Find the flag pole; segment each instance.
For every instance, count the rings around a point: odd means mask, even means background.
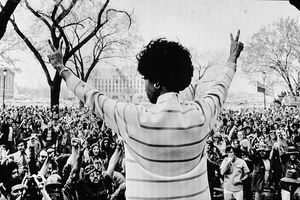
[[[262,72],[263,78],[263,84],[265,89],[264,90],[263,95],[264,107],[264,111],[266,108],[266,89],[265,84],[266,72]]]

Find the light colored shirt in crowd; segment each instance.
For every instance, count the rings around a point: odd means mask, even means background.
[[[290,200],[291,199],[290,196],[290,192],[283,189],[281,189],[281,196],[282,200]]]
[[[107,97],[72,75],[66,80],[68,87],[86,104],[105,121],[112,130],[122,137],[125,143],[126,183],[126,199],[130,200],[137,199],[141,200],[146,199],[205,199],[209,200],[210,196],[207,177],[206,154],[205,150],[206,138],[212,127],[226,99],[229,87],[235,72],[235,63],[228,63],[223,67],[224,73],[219,78],[214,85],[209,88],[206,94],[201,97],[189,102],[181,99],[177,93],[166,93],[158,97],[156,104],[149,107],[126,103],[116,101]],[[192,84],[187,88],[192,96],[197,96],[195,86]]]
[[[243,186],[240,180],[246,174],[250,172],[250,171],[245,161],[241,159],[236,157],[235,160],[230,167],[229,172],[225,173],[224,176],[224,188],[232,192],[237,192],[243,189]],[[229,162],[228,159],[232,159],[227,157],[222,161],[220,168],[221,169],[225,167],[226,164],[227,166]],[[240,182],[240,184],[234,184],[238,182]]]
[[[8,137],[8,141],[11,142],[13,141],[13,129],[10,125],[9,130]]]

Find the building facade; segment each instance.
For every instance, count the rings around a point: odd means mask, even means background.
[[[91,82],[95,88],[102,92],[109,97],[120,101],[139,103],[142,103],[146,101],[146,96],[145,91],[144,80],[138,74],[126,75],[120,74],[115,71],[116,70],[108,69],[104,69],[106,70],[101,70],[101,73],[98,73],[91,81]]]
[[[5,99],[10,99],[14,97],[14,81],[15,73],[11,70],[8,68],[5,69],[7,69],[7,73],[5,77],[4,78],[3,70],[4,68],[0,68],[0,99],[3,99],[3,93]],[[4,80],[5,78],[5,82]],[[5,91],[5,95],[4,93]]]

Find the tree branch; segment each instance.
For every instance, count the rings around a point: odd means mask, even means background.
[[[56,22],[59,24],[70,12],[77,2],[77,0],[72,0],[72,1],[67,9],[63,10],[63,12],[57,17]]]
[[[44,22],[44,23],[49,29],[50,30],[51,30],[51,26],[47,20],[36,11],[32,8],[28,2],[28,0],[25,0],[26,7],[28,8],[30,12],[43,22]]]
[[[0,13],[0,22],[1,20],[0,27],[0,40],[4,36],[8,22],[10,19],[10,17],[13,13],[20,2],[20,0],[8,0],[4,6],[0,3],[2,5],[0,5],[2,9]]]
[[[106,1],[102,7],[98,15],[98,18],[97,25],[91,33],[89,34],[79,43],[66,55],[66,59],[68,59],[79,49],[85,44],[93,37],[95,36],[97,32],[105,23],[101,23],[101,18],[104,11],[108,5],[109,1],[110,0],[106,0]]]
[[[29,48],[34,54],[37,59],[41,65],[44,72],[46,76],[49,87],[50,86],[53,84],[53,81],[52,81],[48,70],[46,66],[44,61],[43,61],[42,57],[33,45],[29,40],[21,31],[17,25],[14,20],[10,19],[11,24],[13,25],[14,29],[17,33],[23,40],[27,45]]]

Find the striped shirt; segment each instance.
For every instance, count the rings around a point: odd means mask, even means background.
[[[105,121],[110,128],[121,136],[125,143],[126,187],[126,199],[130,200],[139,199],[210,199],[207,177],[206,166],[205,140],[221,109],[227,96],[228,90],[235,72],[235,63],[227,63],[224,67],[224,72],[212,87],[208,89],[207,94],[192,101],[182,100],[177,93],[168,92],[158,97],[156,104],[149,107],[120,102],[114,100],[109,98],[71,74],[66,81],[69,88],[96,113]],[[196,86],[192,83],[187,90],[189,90],[192,96],[197,96],[196,92]]]

